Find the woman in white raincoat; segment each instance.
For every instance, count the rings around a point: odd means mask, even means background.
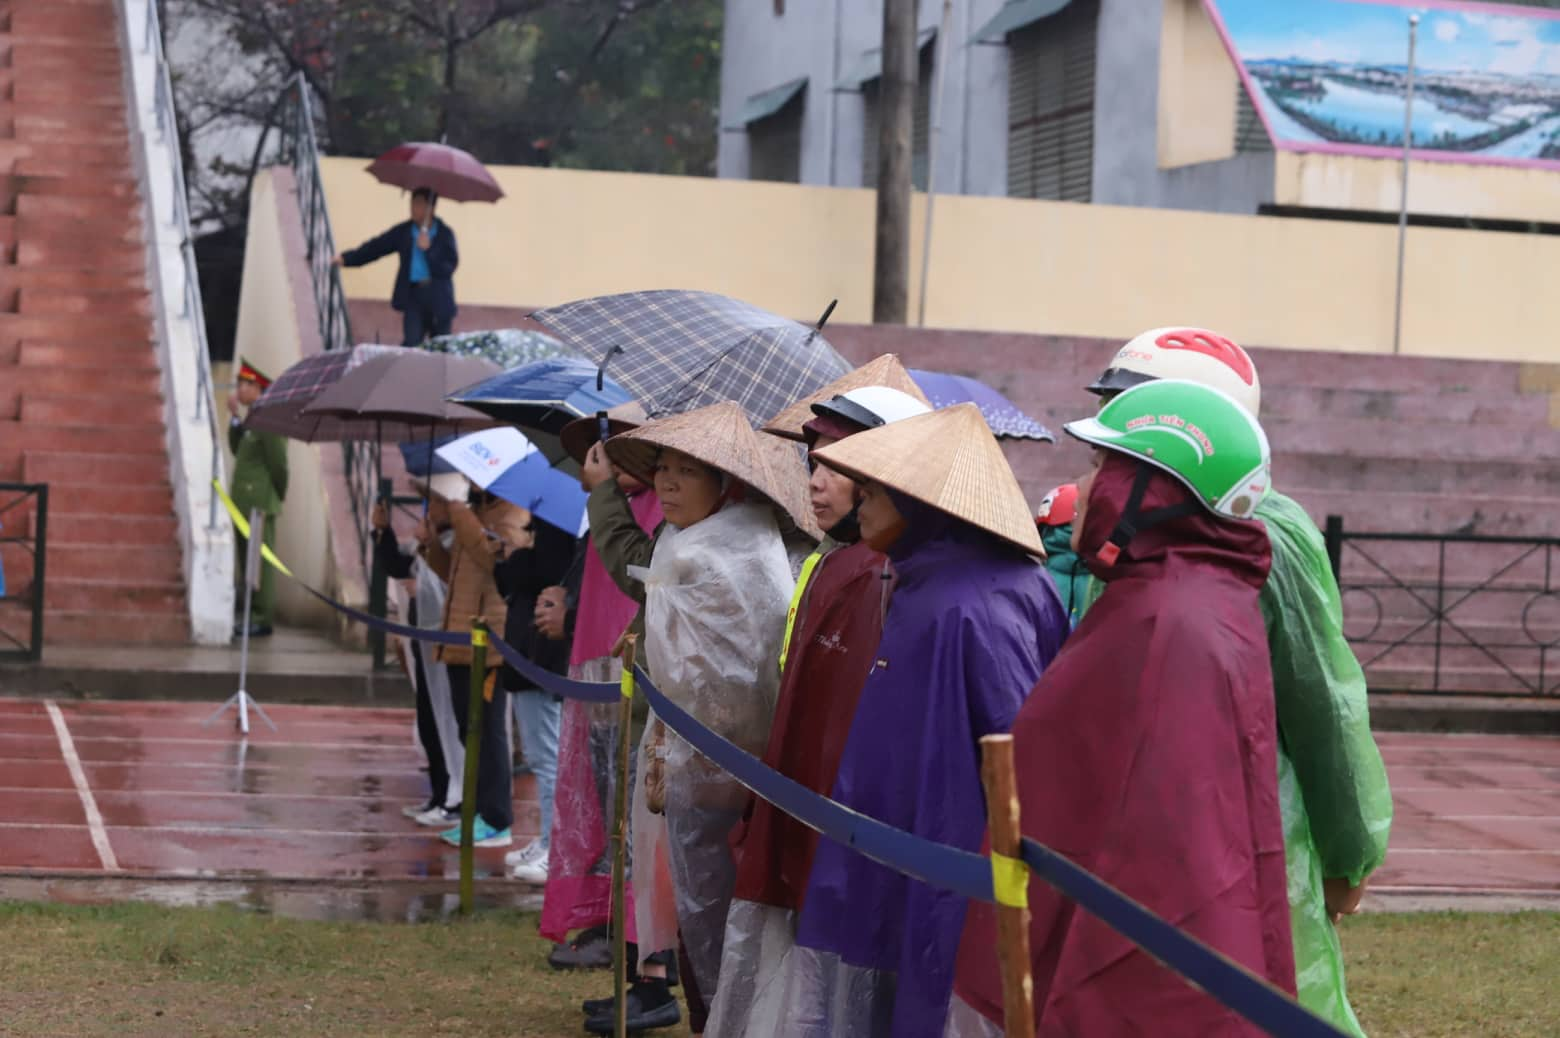
[[[648,569],[640,571],[646,590],[644,660],[656,687],[708,727],[754,755],[764,752],[779,684],[778,659],[794,580],[776,514],[787,517],[806,532],[814,529],[803,481],[779,476],[770,454],[736,404],[721,404],[653,422],[608,441],[607,452],[617,466],[654,486],[667,520]],[[693,1033],[699,1034],[716,989],[727,913],[736,875],[728,837],[744,811],[746,792],[737,781],[668,732],[661,767],[664,777],[664,808],[679,927],[689,970],[683,975]]]

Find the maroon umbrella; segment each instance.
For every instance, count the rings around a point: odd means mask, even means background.
[[[505,194],[492,176],[476,158],[463,150],[438,143],[413,142],[400,145],[383,154],[366,168],[380,182],[407,189],[430,188],[440,196],[458,202],[470,201],[495,202]]]

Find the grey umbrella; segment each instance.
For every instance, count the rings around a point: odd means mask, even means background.
[[[843,375],[851,367],[820,334],[819,327],[810,327],[741,301],[711,293],[685,290],[657,290],[596,297],[545,309],[532,316],[568,345],[598,363],[643,406],[650,418],[680,413],[728,400],[737,403],[755,424],[766,421],[781,409]]]
[[[373,358],[346,374],[302,409],[302,419],[352,419],[354,432],[372,423],[380,423],[383,429],[352,438],[405,441],[414,430],[454,430],[482,428],[496,423],[479,411],[445,400],[452,393],[500,372],[498,365],[486,359],[412,350]]]

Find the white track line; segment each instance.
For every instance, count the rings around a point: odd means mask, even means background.
[[[82,804],[93,844],[97,851],[103,868],[108,871],[121,871],[111,847],[103,820],[85,775],[72,738],[62,713],[51,699],[45,705],[59,742],[60,748]]]

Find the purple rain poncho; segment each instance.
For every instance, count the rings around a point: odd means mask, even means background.
[[[834,800],[921,837],[978,852],[986,820],[978,739],[1008,730],[1021,704],[1067,636],[1070,620],[1043,565],[968,524],[897,494],[893,495],[907,530],[887,551],[897,577],[872,671],[866,680],[833,791]],[[773,1032],[791,1035],[941,1036],[966,907],[962,897],[910,879],[825,838],[818,849],[798,924],[798,963],[788,982],[788,1015]]]

